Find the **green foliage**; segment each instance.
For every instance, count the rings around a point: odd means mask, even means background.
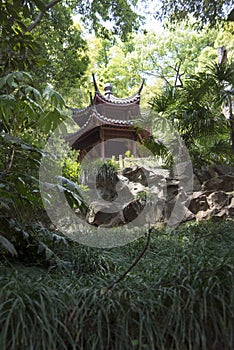
[[[182,137],[189,150],[195,165],[201,165],[207,162],[232,162],[233,157],[231,149],[230,130],[232,133],[231,123],[232,115],[227,119],[222,112],[222,107],[228,97],[232,95],[232,91],[230,87],[233,86],[233,72],[232,63],[224,65],[210,64],[203,71],[192,75],[188,78],[184,80],[182,86],[177,87],[168,83],[162,93],[156,95],[153,101],[153,109],[160,115],[168,119],[177,130]]]
[[[14,256],[15,254],[17,257],[17,253],[13,244],[7,239],[3,236],[0,235],[0,243],[3,248],[8,252]]]
[[[107,161],[100,159],[96,159],[92,161],[88,160],[89,161],[82,161],[80,171],[80,181],[81,183],[85,183],[87,178],[97,177],[99,173],[100,175],[102,172],[105,177],[105,173],[116,174],[119,168],[119,163],[114,160],[107,160]]]
[[[62,110],[65,106],[65,102],[61,95],[53,89],[48,86],[42,92],[35,88],[33,82],[33,78],[29,73],[17,71],[17,72],[10,73],[0,79],[0,115],[2,122],[0,125],[0,130],[10,134],[14,136],[18,136],[23,134],[25,130],[33,132],[38,131],[40,127],[46,134],[48,134],[62,123],[67,117]]]
[[[63,169],[63,176],[72,181],[76,183],[78,181],[80,173],[80,164],[77,160],[78,154],[77,156],[77,151],[70,150],[69,154],[67,156],[64,160]]]
[[[37,31],[33,34],[41,40],[41,50],[38,54],[38,58],[46,63],[32,70],[33,71],[39,84],[43,84],[45,82],[52,84],[53,87],[62,93],[64,97],[68,98],[70,92],[73,87],[80,88],[80,85],[84,83],[84,77],[89,61],[87,54],[87,44],[82,36],[81,27],[73,25],[72,14],[72,10],[62,4],[58,4],[46,15]]]
[[[97,179],[98,183],[99,181],[103,183],[115,183],[117,180],[117,175],[118,165],[111,160],[107,160],[109,161],[106,161],[99,167],[97,175]]]
[[[1,149],[0,168],[0,244],[4,247],[0,251],[0,256],[17,255],[19,260],[29,264],[47,265],[48,255],[54,257],[53,248],[49,249],[42,241],[37,228],[38,225],[45,227],[49,226],[50,222],[44,209],[39,190],[38,174],[40,163],[40,159],[43,154],[43,151],[7,134],[3,134],[0,138]],[[64,192],[68,200],[69,204],[73,207],[79,208],[82,213],[86,213],[87,207],[81,194],[81,190],[77,185],[65,177],[60,178],[61,185],[46,183],[45,185],[49,187],[59,187],[59,190]]]
[[[30,123],[35,116],[41,112],[41,108],[39,104],[41,101],[41,95],[39,91],[35,89],[32,85],[32,77],[28,73],[24,72],[13,72],[15,73],[10,73],[3,77],[0,81],[1,92],[0,99],[0,108],[1,118],[2,122],[1,131],[9,132],[15,136],[21,132],[23,128],[25,128],[26,124]]]
[[[135,256],[140,252],[145,243],[143,238],[124,247],[105,250],[84,247],[60,237],[54,237],[53,246],[59,258],[60,254],[67,262],[60,266],[50,265],[50,272],[34,267],[30,269],[12,263],[11,267],[2,262],[1,266],[0,289],[1,308],[0,317],[0,328],[1,350],[12,348],[16,350],[24,348],[61,350],[81,348],[86,349],[156,349],[193,350],[222,348],[231,350],[233,343],[233,330],[232,313],[234,300],[233,295],[233,269],[234,259],[233,222],[221,222],[187,225],[169,233],[157,230],[154,233],[149,251],[146,255],[121,283],[117,284],[111,292],[103,295],[103,289],[130,265]]]
[[[195,26],[204,27],[207,23],[212,27],[218,24],[223,20],[227,19],[227,8],[231,12],[234,3],[227,0],[201,0],[194,0],[190,1],[184,0],[177,1],[169,0],[171,1],[161,0],[162,5],[159,11],[157,11],[157,18],[168,18],[171,23],[176,23],[186,19],[189,20],[193,16],[197,22]],[[229,20],[234,20],[230,18]]]
[[[138,0],[119,0],[114,2],[110,0],[101,1],[95,0],[90,3],[87,2],[83,7],[83,12],[86,15],[84,19],[85,23],[90,23],[92,27],[98,35],[104,38],[109,38],[110,32],[115,35],[119,36],[124,40],[126,39],[128,34],[135,31],[139,28],[140,20],[140,16],[135,13],[133,7],[137,4]],[[111,30],[107,30],[105,26],[105,22],[112,22],[113,24]]]
[[[37,175],[37,170],[39,166],[40,157],[43,152],[36,148],[18,139],[7,134],[2,134],[0,137],[1,150],[0,173],[0,234],[4,237],[2,242],[6,253],[17,254],[19,258],[28,261],[35,261],[37,249],[36,244],[32,236],[30,227],[31,223],[39,218],[43,214],[42,205],[39,193]]]
[[[37,235],[34,231],[33,226],[36,222],[41,221],[47,226],[48,219],[44,210],[39,190],[38,174],[41,156],[46,156],[39,146],[44,146],[47,137],[55,128],[60,127],[62,121],[68,117],[63,113],[64,101],[59,93],[48,87],[42,92],[33,86],[33,80],[30,74],[25,72],[14,72],[6,75],[0,81],[1,92],[0,99],[0,114],[2,123],[0,125],[0,143],[1,147],[0,154],[0,227],[1,244],[3,248],[3,254],[17,254],[20,260],[29,263],[36,262],[40,264],[46,263],[46,255],[48,251],[45,246],[41,246]],[[64,185],[60,186],[67,196],[72,206],[77,206],[85,211],[85,205],[79,190],[69,179],[63,178]]]
[[[95,72],[98,78],[99,89],[103,89],[105,83],[110,81],[113,85],[113,93],[121,98],[136,93],[138,86],[142,83],[142,78],[146,78],[146,83],[141,94],[141,107],[149,110],[149,101],[162,87],[167,80],[171,84],[180,84],[179,78],[186,78],[200,70],[206,65],[217,58],[217,47],[224,45],[227,47],[228,55],[231,59],[233,52],[232,26],[226,27],[219,31],[215,29],[197,31],[190,24],[187,28],[184,21],[173,30],[165,29],[156,33],[152,31],[134,34],[128,37],[127,41],[123,42],[113,37],[109,40],[103,40],[94,38],[88,41],[90,61],[89,70]],[[90,83],[89,90],[93,88]]]
[[[85,217],[87,213],[88,210],[88,206],[83,195],[84,187],[80,187],[77,183],[70,180],[64,177],[59,176],[58,179],[62,181],[62,186],[58,185],[53,185],[46,183],[46,186],[50,189],[54,187],[60,191],[60,192],[64,192],[69,205],[70,205],[73,210],[78,209],[84,216]]]
[[[35,54],[39,48],[38,44],[33,35],[27,32],[27,25],[28,21],[35,11],[34,1],[28,2],[30,1],[5,0],[7,1],[1,1],[0,6],[0,14],[1,12],[0,21],[0,45],[1,55],[0,74],[9,73],[15,70],[25,70],[29,67],[35,65],[37,61]]]
[[[82,35],[81,27],[77,25],[73,26],[73,15],[78,13],[82,15],[88,25],[98,33],[108,35],[109,31],[104,29],[102,23],[111,19],[117,24],[113,28],[114,33],[126,38],[127,34],[139,27],[138,18],[132,7],[135,1],[120,0],[116,2],[108,1],[102,4],[95,1],[91,3],[80,1],[67,0],[63,1],[53,1],[35,0],[31,1],[7,0],[0,3],[0,50],[1,54],[0,73],[2,75],[10,73],[13,71],[29,71],[40,86],[45,86],[48,82],[56,89],[60,91],[65,97],[69,97],[72,89],[80,90],[80,86],[85,84],[87,78],[85,75],[89,62],[89,58],[87,54],[87,44]]]

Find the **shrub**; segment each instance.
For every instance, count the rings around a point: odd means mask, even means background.
[[[232,349],[234,339],[233,310],[234,303],[233,286],[234,245],[233,230],[234,226],[233,222],[222,222],[217,224],[209,223],[187,225],[169,233],[158,230],[154,233],[149,251],[128,275],[126,279],[117,284],[114,289],[104,294],[105,287],[112,282],[129,266],[136,255],[138,255],[145,243],[144,237],[123,247],[102,250],[83,246],[63,240],[58,240],[57,249],[54,243],[50,243],[57,255],[63,257],[69,264],[50,269],[28,268],[13,264],[10,268],[5,262],[1,267],[0,292],[1,307],[0,314],[0,349],[33,349],[37,350],[46,349],[133,349],[195,350]]]

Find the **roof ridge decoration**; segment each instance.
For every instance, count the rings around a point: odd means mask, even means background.
[[[93,81],[95,92],[95,96],[96,96],[97,95],[103,102],[110,103],[115,103],[119,104],[124,103],[124,104],[128,103],[132,103],[137,102],[140,100],[140,95],[145,83],[145,79],[143,79],[141,84],[137,92],[131,96],[124,98],[120,98],[113,95],[111,90],[108,90],[108,94],[107,95],[103,95],[100,91],[98,87],[94,73],[92,73]],[[96,100],[94,96],[94,98],[92,101]]]

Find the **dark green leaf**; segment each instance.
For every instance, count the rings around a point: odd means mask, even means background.
[[[45,12],[46,8],[46,7],[45,3],[41,0],[34,0],[34,1],[36,5],[39,9],[40,11]]]
[[[5,236],[0,235],[0,244],[10,253],[14,256],[17,256],[17,254],[16,250],[14,246],[9,240],[4,237]]]

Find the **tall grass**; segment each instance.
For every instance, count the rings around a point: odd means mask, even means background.
[[[209,223],[188,225],[170,233],[155,231],[149,252],[128,275],[126,279],[117,284],[114,289],[105,294],[103,289],[116,279],[123,272],[142,249],[145,242],[144,237],[124,247],[106,250],[87,248],[74,243],[59,249],[61,254],[72,263],[67,267],[48,270],[2,262],[0,269],[0,350],[7,350],[55,350],[75,349],[94,350],[156,349],[165,350],[232,350],[234,343],[234,276],[233,272],[234,260],[234,222],[224,222],[216,224]]]

